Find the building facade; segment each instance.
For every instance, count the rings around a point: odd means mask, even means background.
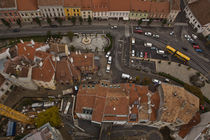
[[[16,23],[17,20],[21,18],[19,15],[17,8],[17,4],[16,0],[1,0],[0,5],[0,19],[1,19],[5,20],[10,23]],[[1,21],[0,21],[1,24],[3,22]]]
[[[39,8],[43,19],[46,19],[48,17],[54,20],[56,18],[64,18],[65,16],[63,5],[63,0],[38,0],[38,8]]]
[[[79,0],[64,0],[64,8],[65,16],[66,18],[73,17],[77,17],[81,16],[81,8],[80,10],[81,5],[81,1]]]
[[[17,2],[18,12],[21,17],[23,22],[32,22],[34,18],[40,18],[41,16],[41,14],[38,8],[37,1],[38,0],[17,0]]]
[[[93,14],[91,6],[92,7],[91,3],[92,5],[92,0],[81,0],[81,15],[83,19],[88,19],[89,16],[92,20],[93,16]]]
[[[11,89],[13,85],[10,81],[5,79],[3,76],[3,75],[0,74],[0,103],[4,103],[3,102],[6,98],[6,96],[9,95],[7,94],[13,90]]]

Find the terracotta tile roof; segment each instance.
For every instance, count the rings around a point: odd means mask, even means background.
[[[197,112],[190,121],[189,123],[182,126],[181,127],[179,132],[178,135],[183,138],[189,133],[191,129],[199,123],[200,123],[201,119],[200,117],[200,113],[198,112]]]
[[[161,86],[163,90],[164,98],[164,102],[163,106],[167,109],[162,112],[160,120],[164,122],[174,123],[178,119],[182,121],[183,121],[183,123],[187,124],[192,118],[199,109],[199,98],[198,98],[184,89],[184,88],[178,86],[167,84],[163,83],[165,84],[161,84]]]
[[[107,11],[109,10],[109,0],[92,0],[92,11],[96,12]]]
[[[63,0],[38,0],[38,6],[63,6]]]
[[[37,0],[17,0],[17,7],[19,11],[24,11],[37,10],[38,9]]]
[[[109,7],[110,9],[108,10],[113,11],[130,11],[130,0],[124,0],[122,3],[122,0],[111,0],[109,5],[111,6]]]
[[[81,10],[92,10],[92,0],[81,0]]]
[[[36,51],[35,53],[35,57],[36,57],[40,58],[44,60],[45,59],[49,56],[54,56],[50,54],[42,51]]]
[[[159,2],[145,1],[135,0],[131,0],[131,11],[139,11],[149,13],[167,13],[165,14],[169,13],[169,2],[167,1]]]
[[[0,86],[4,83],[5,79],[3,75],[1,73],[0,75]]]
[[[18,56],[24,56],[28,58],[29,60],[34,61],[34,57],[36,52],[36,48],[38,48],[44,45],[44,43],[41,43],[37,42],[33,45],[32,46],[31,42],[26,42],[22,43],[18,43],[17,45],[18,49]]]
[[[1,54],[7,51],[8,48],[3,48],[0,50],[0,54]]]
[[[61,53],[65,53],[65,50],[67,46],[64,44],[50,43],[50,45],[49,43],[50,47],[48,51],[56,53],[56,54]]]
[[[172,5],[171,10],[181,10],[180,7],[180,0],[172,0]]]
[[[50,54],[46,59],[39,63],[42,64],[38,66],[33,68],[32,71],[32,79],[34,80],[46,82],[50,82],[52,79],[53,81],[53,79],[55,75],[55,62],[52,61],[52,57]]]
[[[64,7],[80,7],[81,5],[81,0],[64,0]]]
[[[92,53],[84,53],[78,54],[74,53],[70,53],[70,57],[69,55],[70,60],[74,61],[73,62],[73,65],[78,68],[81,72],[85,72],[86,70],[86,72],[93,71],[91,72],[95,71],[96,68],[94,62],[94,54]]]
[[[16,2],[15,1],[17,0],[0,0],[0,8],[12,8],[16,7]]]
[[[210,23],[210,1],[208,0],[199,0],[193,3],[189,4],[189,8],[190,8],[193,14],[197,19],[200,23],[202,25],[204,25]]]
[[[82,113],[82,108],[85,107],[89,107],[93,109],[92,120],[93,121],[101,122],[102,121],[126,121],[130,122],[129,117],[132,114],[136,114],[137,118],[136,122],[138,122],[138,116],[140,116],[140,119],[154,121],[155,118],[156,120],[156,115],[159,105],[159,94],[155,93],[151,96],[151,102],[155,104],[156,107],[151,111],[153,111],[155,115],[149,115],[148,112],[148,98],[146,94],[148,93],[148,87],[144,86],[137,86],[133,84],[121,84],[113,85],[108,82],[109,83],[107,83],[103,81],[99,84],[95,85],[94,87],[85,85],[80,86],[79,91],[77,95],[77,99],[75,111],[77,113]],[[140,96],[141,100],[139,104],[139,105],[143,105],[146,112],[142,109],[139,113],[135,103],[134,107],[131,110],[131,114],[129,112],[129,106],[131,107],[134,102],[138,100]],[[89,102],[88,106],[84,106]],[[120,117],[116,115],[124,115]]]
[[[30,62],[23,56],[18,56],[12,59],[7,61],[5,64],[4,72],[8,74],[15,75],[13,76],[20,77],[27,77],[28,75],[30,64]]]
[[[60,62],[59,60],[56,65],[56,71],[55,78],[57,82],[70,83],[70,81],[75,80],[73,79],[78,80],[79,80],[81,76],[80,72],[72,65],[66,57],[64,58],[62,58]]]

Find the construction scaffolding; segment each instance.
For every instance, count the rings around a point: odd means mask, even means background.
[[[2,104],[0,104],[0,115],[2,115],[9,118],[22,122],[27,124],[31,124],[33,123],[32,119],[31,119],[27,116],[9,107]]]

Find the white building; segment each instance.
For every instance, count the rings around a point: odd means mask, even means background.
[[[210,1],[208,0],[199,0],[194,2],[193,2],[186,6],[184,10],[186,14],[186,16],[189,20],[189,22],[193,27],[193,28],[197,30],[197,33],[202,33],[205,37],[209,35],[210,33],[210,9],[209,4],[210,6]]]
[[[42,17],[46,19],[47,17],[52,18],[52,19],[58,17],[56,18],[60,17],[63,18],[65,17],[63,5],[63,0],[38,0],[38,7],[40,10]]]

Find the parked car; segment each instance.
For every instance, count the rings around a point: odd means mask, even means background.
[[[163,54],[162,57],[167,58],[168,56],[169,55]]]
[[[132,50],[131,55],[133,58],[135,55],[135,50]]]
[[[107,63],[106,72],[109,73],[110,72],[111,66],[108,64]]]
[[[20,32],[20,29],[16,28],[12,31],[15,32]]]
[[[198,45],[198,43],[197,42],[193,42],[190,44],[194,45]]]
[[[133,37],[132,36],[131,41],[132,45],[135,45],[135,38]]]
[[[112,58],[112,56],[109,56],[108,59],[108,64],[111,64]]]
[[[143,58],[143,52],[140,52],[140,58]]]
[[[144,43],[144,46],[147,47],[152,47],[152,43],[146,42],[148,43]]]
[[[195,49],[196,52],[203,52],[203,50],[201,49]]]
[[[146,51],[144,57],[146,60],[148,56],[147,57],[147,53]]]
[[[142,33],[143,31],[139,29],[134,31],[136,33]]]
[[[194,34],[192,34],[192,38],[195,39],[197,39],[197,36]]]
[[[183,47],[181,48],[185,51],[189,50],[185,47]]]
[[[122,73],[122,74],[121,78],[124,79],[132,79],[132,77],[128,74]]]
[[[159,35],[157,34],[153,34],[154,39],[155,38],[159,38]]]
[[[105,57],[108,58],[111,53],[112,52],[108,51]]]
[[[156,79],[152,79],[152,82],[156,84],[161,84],[161,81]]]
[[[157,54],[163,54],[166,53],[162,50],[157,50]]]
[[[150,32],[145,32],[145,36],[152,36],[152,33]]]
[[[169,33],[171,36],[174,35],[174,31],[173,31]]]
[[[151,47],[151,50],[156,50],[156,47]]]
[[[197,45],[193,45],[193,48],[195,49],[199,49],[201,48]]]
[[[192,37],[190,35],[186,35],[185,33],[184,37],[187,39],[190,39]]]
[[[134,29],[138,30],[142,30],[143,29],[139,26],[138,26]]]
[[[170,82],[170,80],[166,78],[164,81],[166,82]]]

